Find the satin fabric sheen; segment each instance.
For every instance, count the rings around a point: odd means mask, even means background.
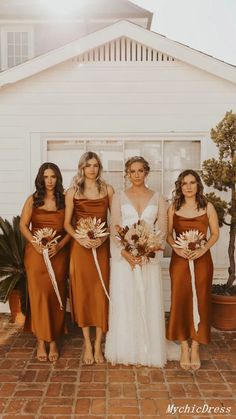
[[[190,338],[195,340],[200,343],[207,344],[210,340],[211,308],[211,289],[213,273],[213,265],[210,251],[208,251],[202,256],[194,261],[195,281],[196,290],[198,302],[198,307],[200,318],[198,333],[195,332],[193,322],[193,314],[192,295],[191,280],[188,260],[178,256],[173,250],[170,265],[171,289],[171,308],[169,321],[167,329],[167,339],[172,340],[177,340],[182,341]],[[207,213],[190,219],[174,214],[173,225],[177,236],[187,230],[196,229],[203,233],[206,237],[209,225]]]
[[[56,278],[64,309],[60,309],[59,303],[51,282],[42,254],[40,254],[36,251],[31,243],[27,243],[25,253],[24,262],[27,275],[30,309],[27,313],[25,330],[31,329],[37,338],[49,342],[56,340],[64,333],[65,310],[66,302],[66,282],[68,277],[69,259],[69,250],[68,245],[59,251],[54,257],[50,259]],[[63,229],[65,210],[49,211],[38,208],[33,208],[32,217],[32,233],[44,227],[50,227],[57,231],[57,235],[61,235],[60,239],[66,234]]]
[[[91,249],[88,249],[80,245],[77,241],[73,240],[71,245],[70,268],[70,300],[72,319],[81,327],[86,327],[93,326],[100,327],[104,333],[108,330],[108,301],[101,284]],[[108,200],[108,195],[102,198],[96,199],[79,198],[79,199],[74,198],[74,219],[76,224],[80,218],[95,217],[103,221],[107,222]],[[108,292],[109,290],[109,238],[101,246],[96,249],[99,264],[102,274],[103,280]]]

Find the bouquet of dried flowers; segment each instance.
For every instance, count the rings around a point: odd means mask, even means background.
[[[118,225],[115,226],[116,232],[116,238],[121,241],[121,242],[124,247],[124,249],[134,256],[137,257],[142,257],[144,262],[148,262],[150,259],[155,257],[155,251],[159,250],[163,250],[164,237],[163,233],[159,230],[151,229],[149,225],[143,220],[139,220],[138,222],[129,227],[127,226],[123,227],[123,228]]]
[[[38,229],[34,232],[33,237],[32,243],[36,243],[42,250],[43,257],[47,268],[50,279],[60,305],[60,309],[63,310],[63,306],[56,279],[48,253],[48,251],[51,245],[56,244],[58,243],[58,239],[61,237],[60,235],[56,236],[57,232],[52,228],[46,227]]]
[[[189,230],[182,233],[176,238],[174,247],[187,250],[190,254],[192,250],[198,249],[200,248],[204,248],[206,242],[205,235],[197,230]],[[198,310],[198,304],[195,284],[194,261],[190,259],[188,261],[190,270],[192,290],[193,300],[193,311],[194,327],[197,333],[198,329],[198,325],[200,321],[200,318]]]
[[[94,239],[104,237],[110,234],[107,230],[106,223],[101,220],[102,219],[98,219],[95,217],[89,217],[87,218],[80,218],[78,221],[75,231],[75,238],[77,239],[81,239],[85,238]],[[109,301],[110,301],[110,298],[102,277],[102,275],[97,256],[96,248],[92,248],[92,252],[94,259],[95,263],[103,289]]]

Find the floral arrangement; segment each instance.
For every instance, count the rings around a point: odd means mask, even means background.
[[[84,238],[89,237],[87,238],[94,239],[99,238],[104,236],[109,235],[109,233],[105,225],[106,223],[101,221],[101,219],[96,219],[96,217],[90,217],[86,218],[80,218],[77,224],[77,226],[75,232],[75,238]]]
[[[123,227],[123,228],[116,224],[115,228],[117,233],[116,238],[121,241],[121,242],[124,247],[124,249],[134,256],[137,257],[143,257],[144,261],[149,261],[150,259],[155,257],[155,251],[159,250],[163,250],[164,234],[160,230],[156,231],[151,229],[149,225],[143,220],[139,220],[138,222],[129,227],[127,226]]]
[[[204,234],[200,232],[197,230],[189,230],[182,233],[180,234],[175,241],[175,243],[174,247],[189,250],[189,252],[200,248],[204,248],[206,241]]]
[[[185,249],[191,253],[191,251],[204,248],[206,241],[205,235],[197,230],[189,230],[182,233],[176,238],[174,247],[181,249]],[[198,325],[200,321],[200,318],[198,310],[198,304],[196,290],[195,281],[194,264],[193,260],[189,259],[188,261],[190,270],[192,290],[193,300],[193,313],[194,327],[197,333],[198,329]]]
[[[53,245],[58,243],[58,239],[61,237],[60,235],[56,236],[57,232],[57,231],[52,228],[46,227],[39,229],[34,232],[33,237],[32,243],[36,243],[42,250],[43,257],[51,280],[52,284],[60,305],[60,308],[63,309],[63,306],[57,283],[50,259],[48,253],[49,248]]]
[[[106,223],[101,220],[102,219],[98,219],[95,217],[89,217],[87,218],[80,218],[78,221],[75,231],[75,239],[79,239],[88,238],[93,240],[94,239],[104,237],[110,234],[107,230]],[[96,248],[91,248],[94,260],[99,276],[104,292],[110,302],[110,298],[105,285],[103,279],[102,275],[97,256]]]

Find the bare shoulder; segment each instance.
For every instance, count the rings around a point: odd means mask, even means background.
[[[107,189],[107,192],[109,196],[112,196],[115,192],[113,187],[111,186],[113,185],[108,184],[106,185]]]
[[[209,216],[214,214],[215,216],[216,212],[214,205],[210,202],[208,202],[207,205],[206,212],[207,210],[207,215]]]
[[[171,204],[168,209],[168,214],[169,216],[173,216],[175,211],[174,205],[172,204]]]
[[[33,206],[33,195],[31,195],[26,199],[25,203],[25,207],[26,206],[31,209]]]
[[[70,187],[72,188],[67,189],[66,193],[66,197],[69,198],[74,197],[75,192],[75,188],[74,187]]]

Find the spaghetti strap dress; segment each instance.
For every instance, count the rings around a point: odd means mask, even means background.
[[[182,341],[190,338],[200,343],[206,344],[210,341],[211,309],[211,289],[213,274],[213,264],[209,249],[204,255],[194,261],[195,282],[198,304],[198,309],[200,317],[200,321],[197,334],[194,328],[193,319],[192,289],[190,272],[188,260],[178,256],[173,250],[170,265],[171,289],[171,305],[170,316],[167,329],[167,339],[172,340],[177,340]],[[187,230],[198,230],[206,236],[209,225],[208,217],[206,213],[202,215],[192,218],[188,218],[180,216],[174,213],[173,225],[177,236]]]
[[[53,287],[42,255],[37,252],[31,243],[27,243],[25,251],[24,262],[27,276],[29,300],[30,307],[27,313],[25,331],[31,330],[36,336],[39,339],[49,342],[56,340],[64,333],[65,321],[66,291],[66,286],[69,268],[69,247],[65,246],[54,256],[50,259],[55,275],[64,309],[62,311]],[[57,235],[61,235],[60,239],[66,234],[63,228],[64,222],[65,210],[48,211],[40,208],[33,208],[32,217],[31,221],[32,227],[32,234],[43,227],[47,227],[52,228],[57,231]]]
[[[101,328],[104,333],[108,330],[108,300],[103,289],[95,263],[91,249],[88,249],[79,244],[76,240],[73,240],[71,245],[70,262],[70,300],[71,312],[73,321],[81,327],[95,326]],[[95,217],[107,223],[107,217],[109,201],[107,194],[105,197],[96,199],[80,198],[74,198],[74,220],[76,225],[80,218]],[[99,265],[107,292],[109,289],[109,239],[106,239],[96,250]]]

